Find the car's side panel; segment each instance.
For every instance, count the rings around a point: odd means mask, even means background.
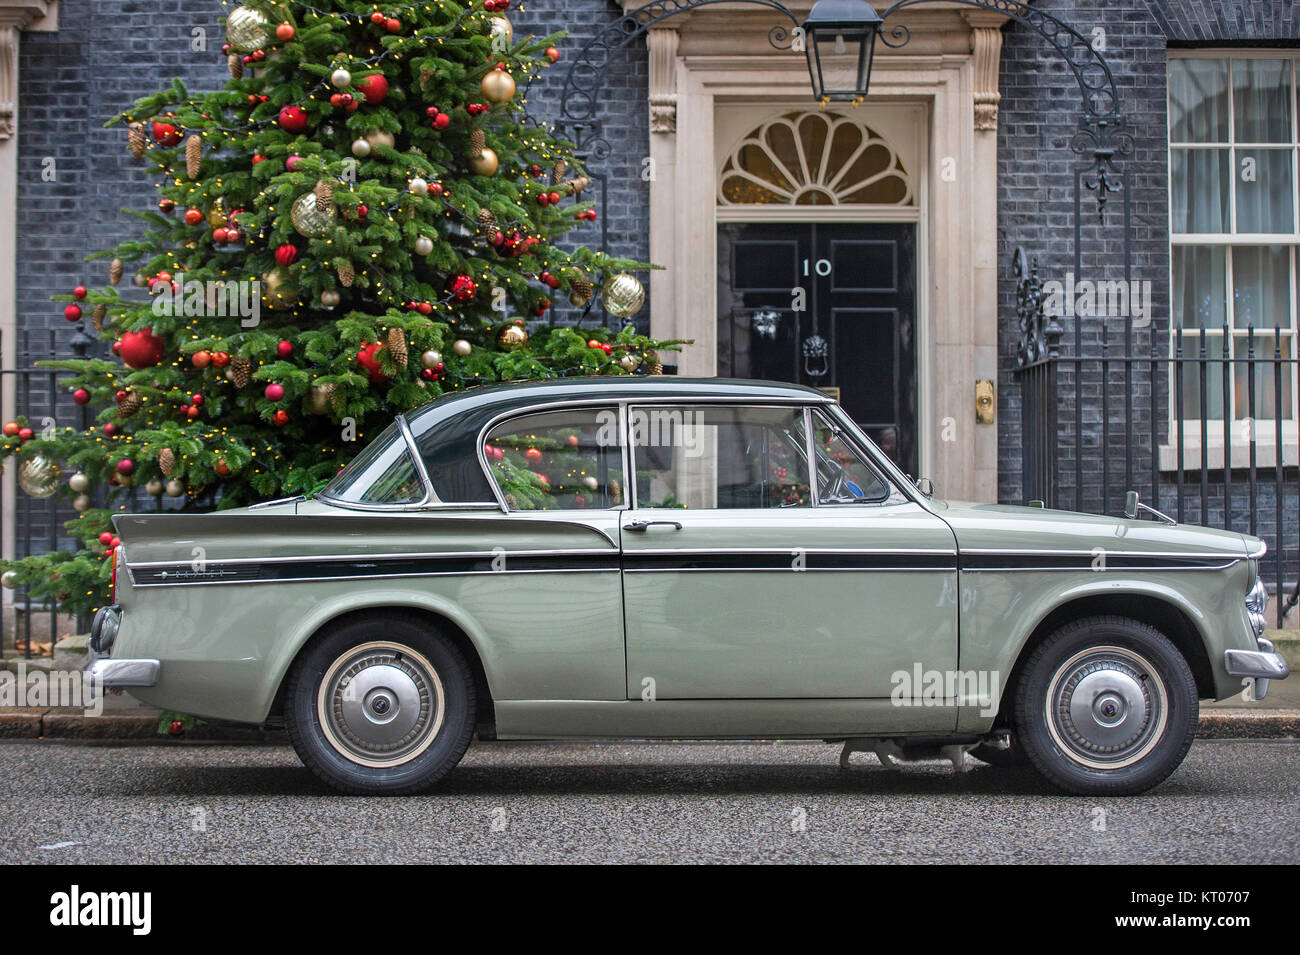
[[[215,718],[258,723],[269,713],[274,695],[299,649],[321,626],[343,613],[382,607],[412,607],[443,615],[465,631],[481,658],[492,695],[498,699],[624,699],[625,666],[618,552],[610,537],[617,534],[618,512],[592,511],[568,520],[551,515],[478,516],[330,514],[318,519],[297,518],[270,529],[253,521],[223,522],[219,515],[205,517],[202,559],[190,557],[194,541],[154,518],[150,528],[119,522],[131,573],[119,581],[119,601],[125,613],[113,656],[160,659],[159,685],[134,691],[144,702]],[[243,574],[255,571],[275,577],[255,582],[220,582],[227,570]]]
[[[1223,651],[1229,648],[1255,649],[1242,597],[1255,577],[1250,561],[1242,560],[1222,569],[1127,572],[1120,569],[1063,571],[1051,569],[960,573],[962,598],[960,667],[963,673],[984,674],[1000,698],[1016,664],[1041,622],[1057,609],[1084,598],[1099,597],[1118,599],[1134,596],[1156,599],[1178,610],[1191,623],[1205,647],[1215,681],[1215,698],[1223,699],[1242,691],[1241,680],[1229,676],[1223,668]],[[989,729],[997,709],[973,698],[962,705],[957,729],[975,732]]]

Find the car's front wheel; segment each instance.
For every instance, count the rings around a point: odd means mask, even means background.
[[[418,618],[398,613],[345,621],[310,645],[292,667],[287,688],[286,721],[292,743],[305,765],[333,787],[353,794],[404,794],[423,791],[445,777],[460,761],[472,736],[476,709],[475,688],[471,670],[457,647]]]
[[[1193,741],[1200,707],[1195,682],[1187,661],[1169,639],[1152,627],[1129,618],[1102,616],[1073,621],[1054,633],[1032,652],[1019,685],[1016,702],[1017,743],[1039,773],[1063,789],[1076,794],[1119,795],[1144,792],[1165,780],[1181,763]]]

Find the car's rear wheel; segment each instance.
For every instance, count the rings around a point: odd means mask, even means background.
[[[1128,618],[1103,616],[1074,621],[1055,632],[1033,651],[1019,685],[1016,702],[1017,742],[1034,767],[1055,785],[1075,794],[1116,795],[1140,793],[1163,782],[1183,761],[1195,734],[1199,707],[1197,689],[1188,663],[1171,641],[1154,628]]]
[[[293,745],[306,766],[332,786],[346,792],[360,794],[402,794],[423,791],[445,777],[463,757],[473,731],[476,706],[474,681],[469,667],[458,648],[418,618],[398,613],[346,621],[311,644],[292,667],[287,688],[286,720]]]

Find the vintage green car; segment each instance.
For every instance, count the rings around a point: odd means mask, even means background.
[[[795,385],[655,376],[503,385],[459,392],[400,416],[318,495],[216,513],[117,516],[116,602],[96,614],[90,675],[160,707],[250,724],[283,720],[303,761],[327,783],[352,793],[407,793],[427,788],[454,769],[476,731],[480,739],[597,738],[826,739],[892,759],[973,753],[995,765],[1024,758],[1058,786],[1073,793],[1132,794],[1159,784],[1180,765],[1196,730],[1199,700],[1264,693],[1288,668],[1263,635],[1265,591],[1257,570],[1264,543],[1242,534],[1126,517],[933,500],[887,459],[826,394]]]

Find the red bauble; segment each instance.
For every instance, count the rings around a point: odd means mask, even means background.
[[[280,127],[291,133],[300,133],[306,131],[309,125],[308,114],[299,106],[287,106],[280,111],[278,119]]]
[[[287,340],[281,340],[277,346],[277,354],[282,358],[287,358],[293,353],[293,344]]]
[[[526,458],[531,461],[540,461],[543,455],[542,451],[535,447],[529,447],[524,453]]]
[[[296,170],[302,161],[302,157],[295,155],[286,158],[285,165],[286,170],[292,172]]]
[[[224,243],[228,241],[229,235],[229,229],[225,227],[218,227],[212,230],[212,238],[215,243]]]
[[[87,294],[87,289],[83,286],[77,286],[73,291],[74,297],[79,300],[84,300]]]
[[[289,421],[289,413],[283,409],[279,409],[274,414],[272,420],[277,427],[284,427]]]
[[[189,225],[194,226],[204,222],[204,216],[202,211],[196,208],[189,208],[184,215],[184,221]]]
[[[281,245],[276,249],[275,256],[277,263],[281,266],[287,267],[296,261],[299,253],[297,248],[292,243],[286,243]]]
[[[106,437],[111,437],[117,433],[117,428],[111,421],[103,426],[103,432]]]
[[[20,441],[25,442],[33,438],[34,436],[34,430],[28,427],[24,427],[19,430],[18,435]]]
[[[109,546],[113,538],[113,533],[106,531],[100,534],[98,538],[99,542],[105,547]]]
[[[557,192],[553,191],[548,194],[549,202],[553,205],[558,204],[561,200],[561,195]]]
[[[212,354],[211,359],[212,365],[218,368],[223,368],[229,365],[230,357],[228,353],[219,351]]]
[[[201,368],[207,367],[212,361],[212,357],[211,353],[205,350],[198,350],[191,357],[191,362],[194,367]]]
[[[201,406],[205,400],[204,396],[200,393],[194,393],[191,398],[192,404],[195,406]]]
[[[377,10],[371,13],[370,18],[371,22],[378,25],[384,24],[387,18],[385,14]]]
[[[375,74],[363,78],[354,85],[363,95],[367,104],[374,105],[382,102],[389,92],[389,85],[385,76],[381,74]]]
[[[64,316],[69,321],[78,321],[82,316],[82,309],[77,305],[71,304],[65,307]]]
[[[442,113],[438,113],[434,118],[432,124],[433,129],[440,131],[446,129],[450,124],[451,118],[448,114]]]
[[[432,381],[436,379],[436,376],[432,369],[425,368],[421,370],[421,378],[426,381]]]
[[[435,182],[429,185],[429,194],[436,197],[441,197],[444,192],[444,188],[440,182]]]
[[[433,309],[431,303],[423,302],[416,305],[416,309],[421,315],[426,316],[431,315]]]
[[[390,376],[384,373],[378,358],[378,352],[384,349],[383,343],[374,343],[364,344],[357,356],[358,363],[367,371],[370,381],[377,384],[388,381]]]
[[[463,303],[471,301],[476,297],[478,289],[476,283],[467,275],[461,274],[453,277],[448,286],[448,290],[456,301]]]
[[[260,154],[255,154],[251,159],[251,165],[256,165],[262,162],[267,160],[268,157]]]
[[[602,347],[602,343],[595,339],[590,339],[587,344],[589,348],[594,349],[598,349]]]
[[[127,366],[138,369],[156,365],[163,359],[165,343],[162,337],[153,334],[151,327],[146,327],[138,331],[125,333],[120,340],[120,355]]]
[[[160,120],[153,123],[152,132],[159,145],[166,147],[172,147],[178,144],[184,136],[176,126]]]
[[[91,396],[87,389],[79,388],[73,392],[73,399],[76,404],[80,405],[84,405],[88,403],[91,397]]]
[[[17,422],[11,421],[5,423],[3,427],[3,433],[5,437],[16,437],[21,427]]]
[[[560,54],[559,50],[555,47],[549,47],[542,53],[552,64],[558,61]]]
[[[122,475],[129,475],[134,472],[135,467],[134,462],[130,459],[123,459],[117,462],[116,468],[117,472]]]
[[[293,38],[295,34],[295,29],[290,23],[282,23],[276,29],[276,36],[282,42],[287,42]]]
[[[274,402],[280,401],[284,395],[284,387],[277,383],[270,383],[265,387],[264,394],[267,400]]]
[[[542,192],[536,198],[538,204],[544,207],[550,204],[550,198],[548,193]]]
[[[219,460],[216,465],[215,468],[216,473],[221,476],[228,476],[230,473],[230,469],[227,463],[223,460]]]
[[[384,24],[386,31],[390,33],[398,33],[402,28],[401,21],[395,18],[388,18]]]

